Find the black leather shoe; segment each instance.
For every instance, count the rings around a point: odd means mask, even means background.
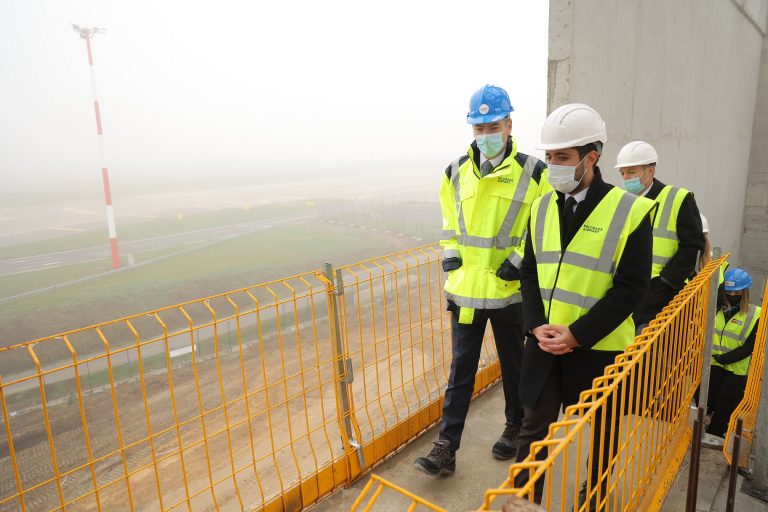
[[[579,492],[576,510],[577,511],[597,512],[597,503],[598,497],[596,491],[590,498],[588,507],[583,508],[587,500],[587,481],[584,481]],[[602,497],[605,498],[604,494]]]

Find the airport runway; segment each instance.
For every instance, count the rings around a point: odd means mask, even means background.
[[[320,213],[303,213],[278,219],[268,219],[230,225],[214,227],[120,243],[120,254],[134,254],[171,247],[192,246],[249,234],[271,228],[278,225],[293,224],[301,222],[308,222],[317,218]],[[103,245],[91,247],[4,260],[0,260],[0,276],[33,271],[73,264],[107,259],[111,258],[109,245],[106,240]]]

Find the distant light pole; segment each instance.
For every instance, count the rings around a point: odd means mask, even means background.
[[[91,44],[91,39],[94,35],[106,33],[106,29],[93,27],[91,28],[71,24],[75,31],[85,40],[86,44],[91,79],[98,140],[99,153],[105,198],[107,219],[112,259],[112,268],[116,269],[120,268],[120,260],[119,256],[114,213],[112,203],[108,169],[106,163],[100,108],[97,93],[94,65]]]

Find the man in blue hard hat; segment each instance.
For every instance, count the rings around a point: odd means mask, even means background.
[[[443,219],[442,268],[447,274],[444,290],[452,321],[452,363],[445,395],[439,437],[429,455],[414,460],[415,467],[431,475],[453,473],[455,469],[455,453],[458,449],[474,386],[486,325],[490,320],[502,374],[505,403],[505,429],[492,448],[493,456],[504,461],[515,457],[523,411],[518,391],[523,350],[523,338],[519,270],[524,252],[523,247],[532,201],[551,189],[546,180],[546,165],[542,161],[519,152],[515,139],[511,136],[512,122],[510,115],[513,110],[506,90],[493,85],[485,85],[471,96],[467,121],[472,127],[474,139],[467,152],[448,166],[443,175],[439,194]]]

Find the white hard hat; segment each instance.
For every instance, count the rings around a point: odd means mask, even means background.
[[[649,143],[642,141],[632,141],[622,147],[617,157],[616,169],[633,166],[650,164],[658,162],[658,156],[656,150]]]
[[[541,142],[535,149],[550,150],[578,147],[597,142],[605,143],[607,139],[605,124],[600,115],[592,108],[584,104],[575,103],[564,105],[553,111],[546,119],[542,129]]]
[[[708,234],[710,232],[708,222],[706,218],[703,214],[700,213],[701,220],[702,226],[702,231],[704,234]]]

